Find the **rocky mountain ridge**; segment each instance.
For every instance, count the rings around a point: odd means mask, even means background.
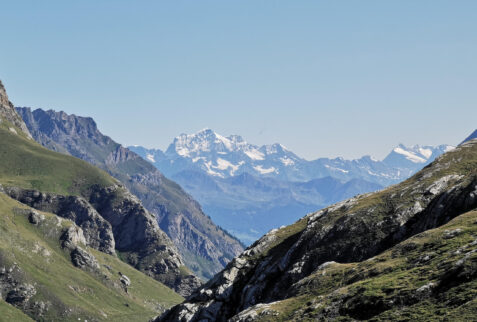
[[[119,180],[135,195],[139,198],[144,206],[155,216],[160,227],[171,239],[179,250],[187,266],[195,273],[207,280],[223,268],[232,258],[240,253],[243,249],[239,242],[225,231],[215,225],[210,218],[203,213],[199,204],[179,186],[166,178],[152,165],[145,161],[135,153],[117,143],[101,133],[93,119],[50,110],[46,111],[39,109],[33,111],[29,108],[16,108],[19,113],[25,121],[35,140],[51,150],[71,155],[84,160],[106,171]]]
[[[435,247],[452,247],[450,252],[421,253],[422,257],[408,261],[405,256],[421,246],[412,241],[414,236],[426,237],[426,231],[446,225],[449,221],[477,208],[477,140],[472,140],[441,156],[431,164],[406,181],[376,193],[361,195],[308,215],[292,225],[271,231],[247,249],[220,273],[181,304],[168,311],[156,321],[225,321],[229,319],[233,321],[285,321],[291,316],[312,319],[385,319],[386,313],[395,314],[394,319],[407,311],[413,314],[419,314],[410,306],[444,302],[448,313],[451,307],[456,308],[472,301],[471,292],[460,291],[460,285],[473,285],[477,276],[474,236],[470,232],[460,246],[452,244],[452,239],[464,232],[463,228],[442,231],[438,229],[439,243],[433,240],[428,242],[428,252]],[[406,275],[410,282],[404,294],[402,282],[395,281],[399,273],[392,269],[398,260],[405,270],[414,270],[414,275]],[[326,283],[326,271],[349,265],[354,269],[344,271],[352,279],[344,284],[342,272]],[[438,256],[438,262],[447,264],[423,270],[421,275],[416,271],[431,258]],[[374,274],[371,270],[362,275],[356,275],[358,267],[374,265]],[[455,297],[453,292],[464,298],[452,304],[446,297]],[[466,222],[477,219],[474,212]],[[395,273],[385,278],[387,272]],[[436,313],[429,312],[434,318]]]

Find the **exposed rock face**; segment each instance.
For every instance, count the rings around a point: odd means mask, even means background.
[[[258,305],[286,299],[296,294],[297,285],[304,283],[307,277],[325,269],[334,262],[347,263],[364,261],[419,233],[445,224],[453,218],[477,207],[477,141],[471,141],[440,157],[432,164],[407,181],[377,193],[358,196],[309,215],[292,225],[268,233],[231,262],[225,269],[187,299],[185,303],[179,305],[164,314],[158,321],[198,321],[202,320],[225,321],[240,313],[238,320],[246,321],[255,319],[264,308],[258,309]],[[343,299],[335,305],[337,317],[343,309],[339,303],[357,309],[348,311],[359,319],[370,317],[357,314],[366,310]],[[459,234],[459,230],[450,230],[444,233],[445,238],[456,238]],[[422,295],[428,291],[426,287],[417,292]],[[255,310],[241,312],[255,306]]]
[[[82,229],[76,226],[71,226],[65,231],[64,232],[60,238],[60,239],[62,243],[62,247],[65,248],[72,250],[76,248],[79,244],[83,245],[87,245],[86,239],[82,230]]]
[[[71,259],[73,264],[78,267],[84,269],[88,269],[95,270],[99,269],[99,265],[95,257],[80,247],[76,247],[71,253]]]
[[[9,122],[25,133],[27,137],[32,138],[32,137],[25,123],[17,113],[13,105],[9,100],[5,89],[2,82],[0,80],[0,123],[2,122],[2,118]],[[17,131],[12,128],[13,131]]]
[[[83,229],[86,240],[85,244],[100,251],[110,254],[115,254],[115,242],[112,229],[111,224],[100,215],[84,198],[75,196],[64,196],[45,193],[33,190],[26,190],[18,188],[10,188],[5,189],[7,194],[14,199],[33,208],[43,211],[53,213],[61,217],[71,220]],[[29,221],[37,221],[34,214]]]
[[[34,286],[29,283],[23,281],[23,273],[21,269],[15,264],[11,266],[7,267],[4,266],[0,267],[0,298],[13,305],[19,308],[24,308],[28,305],[30,300],[37,292]]]
[[[133,152],[123,147],[101,133],[92,119],[71,115],[61,112],[37,110],[33,111],[29,108],[16,108],[19,113],[25,121],[36,141],[49,149],[77,157],[103,169],[119,180],[135,195],[140,199],[142,203],[155,217],[160,227],[169,237],[182,255],[187,266],[197,274],[206,279],[211,277],[225,266],[232,258],[240,253],[244,249],[239,242],[214,224],[202,211],[199,204],[195,201],[175,183],[167,179],[153,166]]]
[[[111,223],[116,242],[116,249],[125,254],[128,261],[135,267],[167,285],[183,296],[189,296],[193,290],[202,284],[194,275],[183,273],[184,263],[176,248],[170,241],[166,234],[159,228],[155,218],[143,207],[138,199],[121,186],[112,186],[114,187],[102,188],[98,187],[94,188],[90,198],[91,203],[106,220]]]
[[[82,230],[82,229],[76,226],[71,226],[65,231],[61,237],[62,247],[71,250],[70,254],[73,265],[82,269],[89,270],[99,270],[99,265],[95,257],[80,246],[81,245],[86,245],[87,242]]]
[[[41,214],[35,211],[31,211],[28,218],[30,223],[37,225],[41,223],[44,219],[44,215]]]
[[[73,221],[81,228],[81,233],[67,231],[64,236],[64,247],[70,248],[73,263],[78,267],[97,268],[97,262],[81,248],[75,245],[80,243],[110,254],[115,254],[116,250],[124,254],[124,258],[133,266],[165,284],[184,296],[188,295],[202,283],[194,276],[183,272],[184,264],[177,250],[163,231],[159,227],[154,217],[143,207],[138,199],[127,191],[124,187],[119,185],[105,188],[97,186],[92,187],[87,201],[84,197],[55,195],[32,190],[27,190],[14,187],[4,187],[3,191],[11,197],[31,207],[39,210],[53,213]]]

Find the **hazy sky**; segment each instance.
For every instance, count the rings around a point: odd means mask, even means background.
[[[309,159],[324,156],[358,157],[365,154],[382,157],[396,144],[457,144],[477,127],[477,1],[400,0],[390,1],[223,1],[116,1],[25,1],[0,1],[0,75],[14,105],[56,109],[94,118],[103,132],[124,145],[137,144],[164,149],[179,133],[190,133],[209,127],[224,135],[240,134],[251,143],[259,144],[280,142],[298,154]]]

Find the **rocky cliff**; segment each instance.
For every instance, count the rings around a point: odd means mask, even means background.
[[[155,167],[128,149],[123,147],[99,131],[93,119],[67,114],[63,112],[45,111],[38,109],[33,111],[29,108],[18,108],[17,110],[25,121],[35,140],[49,149],[77,157],[103,169],[123,183],[142,203],[156,217],[161,229],[166,232],[179,250],[187,266],[195,273],[207,280],[222,269],[232,258],[240,253],[243,249],[240,243],[225,231],[215,225],[210,218],[203,213],[199,204],[178,185],[164,177]]]
[[[23,121],[19,116],[15,110],[14,105],[9,101],[8,96],[2,82],[0,80],[0,123],[5,120],[15,127],[9,127],[11,131],[16,131],[15,128],[20,129],[28,138],[32,138],[32,137],[27,127]]]
[[[440,317],[438,312],[460,312],[463,317],[476,309],[474,298],[477,261],[475,235],[476,212],[465,213],[477,208],[477,140],[472,140],[447,153],[406,181],[376,193],[358,196],[306,216],[292,225],[269,232],[232,261],[225,269],[181,304],[173,308],[156,321],[245,321],[262,320],[267,321],[312,319],[316,320],[361,319],[389,320],[429,314],[429,319]]]

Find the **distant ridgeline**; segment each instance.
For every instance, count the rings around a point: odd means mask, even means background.
[[[177,137],[165,152],[136,146],[128,147],[156,166],[156,167],[168,177],[179,183],[189,193],[200,202],[204,210],[218,224],[234,234],[248,245],[270,230],[293,222],[305,214],[358,194],[375,191],[404,180],[431,162],[439,155],[454,148],[450,145],[405,147],[399,144],[384,160],[379,161],[367,156],[354,160],[320,158],[311,162],[301,158],[280,144],[266,145],[260,147],[246,142],[241,136],[235,135],[223,137],[208,128],[192,135],[183,134]]]

